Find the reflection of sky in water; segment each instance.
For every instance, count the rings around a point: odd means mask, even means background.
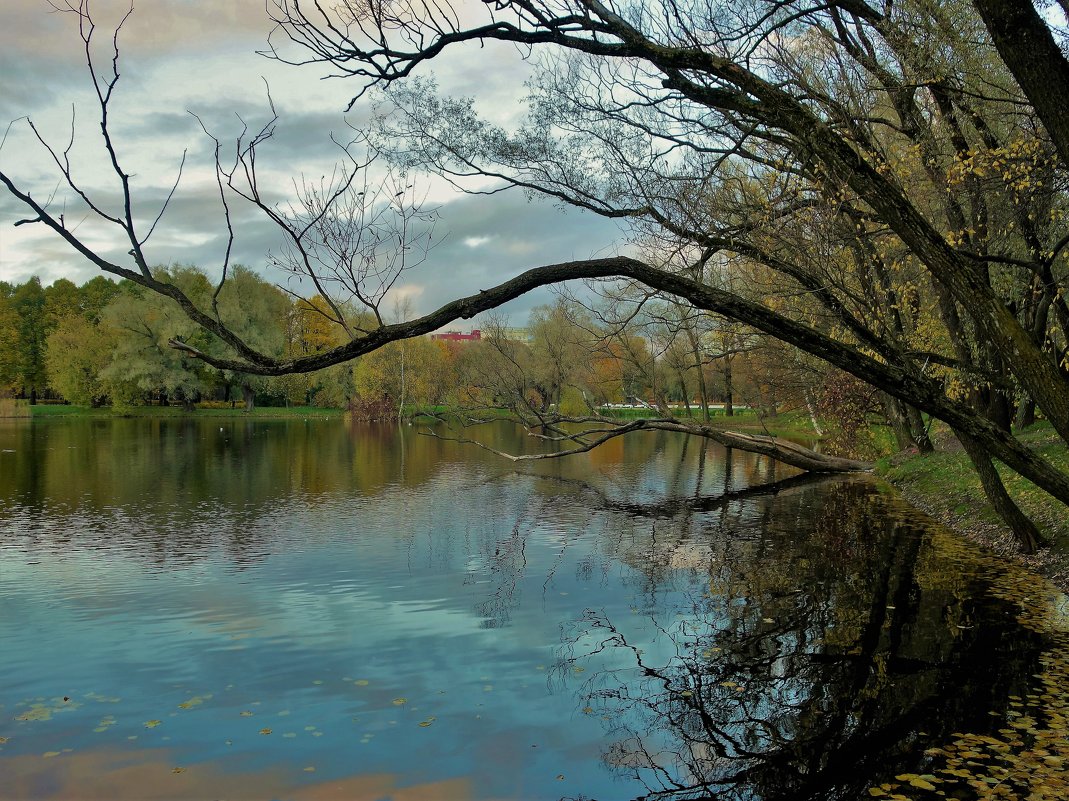
[[[679,438],[651,437],[597,459],[539,463],[522,472],[473,450],[405,432],[403,442],[335,423],[295,432],[295,425],[230,426],[221,445],[211,424],[148,430],[126,420],[112,427],[56,422],[30,429],[0,429],[0,445],[21,457],[14,469],[0,475],[0,651],[0,759],[27,794],[63,797],[55,766],[118,777],[116,782],[160,782],[161,797],[217,793],[247,779],[247,797],[317,795],[329,781],[346,779],[334,797],[394,798],[398,786],[429,798],[634,797],[646,788],[606,765],[609,729],[643,725],[643,714],[620,700],[648,688],[638,665],[664,666],[713,645],[753,636],[755,645],[734,655],[740,670],[763,670],[770,683],[749,709],[766,720],[807,702],[815,687],[808,669],[795,675],[799,656],[821,648],[821,633],[850,628],[865,612],[827,611],[872,591],[870,571],[896,551],[864,521],[833,544],[804,545],[822,514],[820,493],[803,487],[789,503],[752,498],[692,512],[642,511],[633,504],[740,489],[767,476],[761,462],[747,456],[725,465],[722,452],[681,448]],[[802,575],[821,602],[811,608],[797,588]],[[725,721],[739,709],[730,684],[716,690],[730,699]],[[618,642],[603,648],[610,631],[591,622],[609,620]],[[496,445],[519,451],[525,444],[516,438]],[[721,659],[704,650],[713,676]],[[649,747],[671,735],[651,732]]]
[[[146,495],[116,506],[99,497],[58,504],[47,496],[22,506],[18,491],[5,500],[1,635],[5,656],[2,668],[5,755],[77,752],[107,746],[135,749],[166,747],[186,767],[215,760],[241,769],[315,765],[315,781],[361,773],[402,774],[404,785],[472,776],[476,797],[557,797],[616,785],[599,762],[603,722],[583,713],[574,691],[582,675],[558,667],[562,632],[591,607],[633,617],[634,571],[599,552],[604,521],[590,514],[567,487],[552,486],[552,495],[532,493],[534,479],[491,464],[489,473],[445,469],[413,487],[388,482],[373,493],[348,493],[336,486],[316,497],[264,490],[259,504],[243,507],[210,495],[167,506]],[[49,720],[14,721],[38,699],[54,710]],[[252,542],[239,563],[227,558],[234,541]],[[163,462],[161,483],[182,484]],[[642,493],[656,486],[643,474]]]

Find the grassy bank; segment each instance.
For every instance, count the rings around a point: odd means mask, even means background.
[[[1001,465],[999,469],[1008,491],[1025,513],[1029,515],[1052,542],[1053,546],[1032,557],[1017,554],[1013,539],[986,499],[978,478],[961,446],[948,432],[937,432],[937,452],[930,454],[909,456],[901,454],[880,460],[876,473],[896,486],[911,502],[937,519],[973,539],[1021,561],[1052,579],[1069,592],[1069,510],[1045,492]],[[1020,439],[1061,470],[1069,472],[1069,450],[1047,423],[1040,423],[1019,434]]]
[[[44,419],[64,417],[107,418],[253,418],[260,419],[325,418],[340,418],[345,410],[311,407],[258,407],[249,412],[239,405],[235,409],[228,406],[199,406],[191,412],[176,406],[103,407],[95,408],[72,405],[39,405],[31,407],[33,419]]]

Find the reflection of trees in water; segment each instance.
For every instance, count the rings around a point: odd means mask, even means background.
[[[1008,603],[989,599],[984,583],[996,576],[954,559],[865,480],[796,477],[768,483],[767,460],[705,447],[678,436],[636,437],[616,454],[621,461],[539,463],[519,477],[489,456],[395,427],[227,423],[224,427],[184,420],[44,428],[30,427],[15,446],[31,456],[0,478],[0,497],[14,499],[17,520],[4,521],[0,534],[25,547],[101,542],[163,563],[199,559],[221,545],[231,563],[239,566],[313,536],[321,519],[336,539],[339,519],[371,537],[405,541],[412,557],[466,573],[474,586],[472,605],[486,627],[508,626],[525,587],[549,592],[564,569],[586,582],[601,576],[607,593],[618,592],[621,579],[640,614],[625,622],[593,611],[578,622],[561,655],[560,675],[583,679],[581,707],[603,717],[611,741],[604,758],[613,769],[646,782],[649,798],[856,798],[868,777],[917,770],[925,747],[957,729],[984,733],[1019,678],[1036,672],[1037,637],[1017,625]],[[518,450],[516,430],[498,427],[501,450]],[[435,520],[460,505],[466,524]],[[48,521],[39,530],[20,523],[35,516]],[[396,437],[406,437],[403,472]]]
[[[588,676],[582,686],[580,708],[603,719],[611,742],[602,755],[609,767],[647,786],[646,799],[747,798],[775,799],[858,798],[876,777],[923,771],[924,749],[958,730],[985,732],[996,726],[988,712],[1004,709],[1022,679],[1036,670],[1041,638],[1017,625],[1010,604],[984,597],[984,578],[950,582],[924,571],[961,571],[962,564],[941,565],[927,534],[894,521],[887,503],[870,488],[846,483],[777,497],[775,510],[750,537],[717,541],[708,590],[679,610],[667,609],[637,624],[589,611],[563,645],[560,675]],[[817,524],[796,530],[791,523],[807,516]]]

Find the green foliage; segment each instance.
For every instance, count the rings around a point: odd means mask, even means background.
[[[288,342],[285,323],[291,311],[291,302],[283,292],[246,267],[237,264],[232,269],[217,298],[217,306],[220,318],[239,338],[251,347],[271,357],[278,358],[285,356]],[[232,373],[225,370],[224,379],[240,386],[245,396],[247,408],[251,408],[256,392],[284,397],[286,386],[276,386],[269,377],[245,373]]]
[[[79,288],[82,315],[91,322],[95,323],[99,322],[103,310],[112,299],[123,290],[123,284],[111,281],[103,276],[96,276]]]
[[[364,399],[393,402],[399,410],[404,405],[428,405],[441,401],[442,375],[446,368],[444,353],[431,341],[423,337],[410,340],[392,343],[357,360],[353,372],[354,387],[357,394]]]
[[[101,377],[114,403],[133,403],[142,392],[161,391],[167,396],[189,403],[214,382],[214,375],[204,365],[169,346],[169,339],[179,339],[208,352],[214,347],[211,336],[189,319],[174,301],[149,292],[130,292],[117,295],[104,310],[101,322],[117,331],[118,335],[111,362],[101,371]],[[192,266],[157,270],[157,278],[175,283],[198,305],[208,307],[212,287],[204,274]]]
[[[12,390],[18,381],[19,369],[19,357],[20,343],[19,318],[10,294],[0,292],[0,393]]]
[[[49,328],[53,328],[61,321],[70,317],[79,316],[82,312],[82,294],[76,285],[68,279],[62,278],[56,280],[48,287],[44,289],[45,305],[45,312],[48,322]]]
[[[562,390],[559,411],[562,415],[575,417],[590,414],[591,407],[581,390],[572,386],[568,386]]]
[[[52,387],[71,403],[97,406],[108,394],[109,388],[102,376],[112,360],[117,341],[114,327],[106,325],[97,325],[85,317],[76,314],[62,318],[48,338],[46,361]]]
[[[49,328],[49,322],[46,312],[46,296],[39,279],[35,276],[16,288],[11,298],[12,304],[17,315],[17,337],[14,381],[29,391],[43,392],[48,383],[45,361],[46,341]]]
[[[966,453],[948,436],[944,436],[945,445],[934,453],[884,459],[876,467],[880,475],[900,488],[916,503],[937,517],[954,525],[968,528],[974,525],[998,526],[998,517],[987,501],[979,480]],[[1001,465],[997,465],[1008,492],[1013,499],[1061,549],[1069,548],[1069,518],[1065,514],[1065,507],[1034,485]],[[1060,470],[1069,471],[1069,452],[1048,423],[1040,422],[1019,436],[1022,440]]]

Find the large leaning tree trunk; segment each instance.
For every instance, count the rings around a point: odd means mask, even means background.
[[[1050,30],[1037,11],[1031,0],[973,0],[973,4],[983,20],[1001,57],[1033,105],[1037,114],[1049,133],[1063,163],[1069,166],[1069,61],[1052,36]],[[1069,8],[1063,5],[1064,13],[1069,14]]]
[[[513,454],[492,448],[476,439],[466,438],[459,439],[516,462],[561,458],[587,452],[612,439],[640,431],[665,431],[696,436],[711,440],[725,447],[764,456],[804,471],[816,473],[851,473],[871,471],[871,463],[821,453],[780,437],[727,431],[705,424],[691,423],[671,418],[649,418],[622,423],[600,415],[577,417],[539,415],[535,420],[521,413],[521,419],[529,430],[537,430],[540,441],[560,444],[560,449],[531,454]]]
[[[1026,516],[1008,494],[1000,476],[986,451],[970,436],[958,432],[958,437],[979,475],[984,492],[995,511],[1013,534],[1025,553],[1034,553],[1040,546],[1049,544],[1033,522]]]

